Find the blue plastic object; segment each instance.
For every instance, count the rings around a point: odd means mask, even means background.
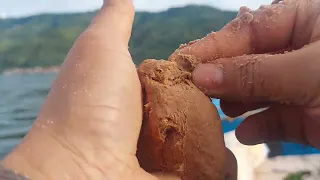
[[[281,142],[282,151],[284,156],[289,155],[295,155],[314,154],[320,154],[320,150],[318,150],[309,146],[299,144],[291,143],[287,143],[283,142],[282,144]],[[223,129],[225,134],[226,133],[232,131],[234,131],[241,123],[244,119],[242,118],[238,118],[231,122],[227,121],[222,121]],[[220,104],[220,100],[216,99],[212,99],[213,104],[217,107],[219,115],[220,115],[221,119],[226,119],[227,117],[223,112],[221,109]]]

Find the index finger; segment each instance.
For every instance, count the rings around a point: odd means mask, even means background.
[[[247,54],[253,54],[266,53],[280,51],[287,48],[290,44],[295,24],[297,5],[294,0],[290,0],[267,6],[261,6],[257,11],[252,11],[248,8],[242,7],[239,12],[238,17],[223,28],[220,31],[211,33],[201,40],[191,42],[187,45],[182,46],[171,55],[170,59],[174,61],[182,54],[185,55],[193,55],[204,63],[215,59],[232,57]]]

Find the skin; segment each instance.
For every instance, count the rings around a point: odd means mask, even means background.
[[[222,102],[221,106],[225,113],[231,117],[236,117],[249,111],[267,107],[265,111],[249,116],[236,131],[237,138],[243,143],[249,145],[254,145],[262,143],[283,141],[306,144],[320,149],[319,133],[320,125],[320,37],[320,0],[286,0],[284,1],[276,1],[270,6],[264,6],[256,11],[251,11],[247,8],[241,8],[239,15],[235,20],[220,31],[174,53],[193,55],[209,63],[197,66],[193,74],[194,83],[207,94],[216,98],[221,98]]]
[[[42,110],[29,133],[18,147],[2,161],[2,165],[32,179],[58,179],[65,180],[72,179],[85,180],[90,179],[103,180],[107,179],[114,180],[132,179],[143,180],[175,180],[179,178],[165,174],[150,174],[141,169],[136,157],[137,143],[142,121],[142,107],[141,86],[136,69],[128,50],[128,42],[130,38],[134,15],[134,8],[132,0],[104,0],[104,4],[100,11],[89,26],[77,40],[66,58],[46,100]],[[229,164],[226,170],[226,179],[236,179],[237,166],[233,154],[229,153]]]

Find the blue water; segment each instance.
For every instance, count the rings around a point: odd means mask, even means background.
[[[318,150],[309,146],[298,144],[293,143],[281,142],[282,153],[281,155],[285,156],[290,155],[294,155],[313,154],[320,154],[320,150]],[[225,133],[227,132],[234,131],[241,123],[244,119],[243,118],[239,118],[232,122],[227,121],[223,121],[222,123],[223,125],[223,129]],[[223,112],[220,107],[220,101],[216,99],[213,99],[212,102],[216,105],[221,118],[223,119],[227,117]]]
[[[51,85],[56,76],[56,73],[40,73],[36,74],[21,74],[6,76],[0,75],[0,160],[13,149],[22,139],[28,131],[36,118],[45,99]],[[288,143],[281,143],[282,147],[283,155],[289,155],[312,154],[316,153],[320,155],[320,151],[314,149],[306,146]],[[237,119],[232,123],[225,121],[223,121],[224,132],[234,131],[244,119]],[[226,117],[219,107],[220,107],[218,99],[213,101],[217,106],[222,120]]]

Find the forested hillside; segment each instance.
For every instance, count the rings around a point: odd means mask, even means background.
[[[61,64],[72,45],[75,40],[88,25],[96,12],[90,12],[88,13],[62,14],[46,14],[17,19],[0,20],[0,69],[16,67],[26,67],[43,66],[43,67]],[[165,58],[181,44],[201,37],[212,31],[217,31],[236,16],[236,12],[231,12],[223,11],[207,6],[185,6],[187,7],[174,8],[159,13],[137,12],[134,25],[132,38],[130,44],[130,50],[136,64],[139,64],[143,59],[150,58]]]

